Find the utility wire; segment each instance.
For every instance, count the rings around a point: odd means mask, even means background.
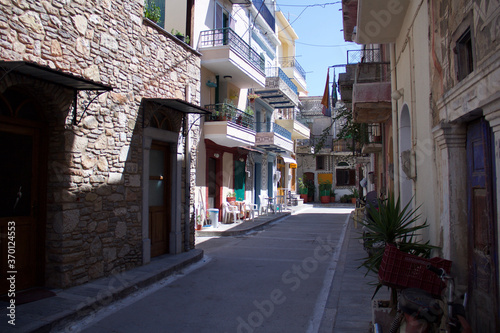
[[[324,8],[325,6],[330,5],[342,3],[342,1],[338,1],[336,2],[320,4],[316,4],[302,5],[291,5],[277,4],[278,7],[313,7],[317,7],[319,6]]]

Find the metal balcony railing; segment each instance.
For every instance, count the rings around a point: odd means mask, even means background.
[[[275,18],[274,14],[270,11],[266,4],[264,0],[253,0],[253,3],[255,7],[264,20],[267,22],[271,29],[275,32]]]
[[[296,59],[295,57],[281,57],[279,61],[281,67],[284,68],[295,68],[300,74],[303,78],[305,81],[306,79],[306,73],[305,71]]]
[[[212,112],[212,114],[206,115],[205,120],[206,122],[217,121],[226,121],[231,122],[252,130],[255,130],[255,119],[253,114],[250,114],[238,109],[230,104],[222,103],[206,105],[205,106],[206,109]]]
[[[355,142],[351,139],[334,139],[334,137],[330,135],[327,135],[320,147],[322,151],[324,149],[336,152],[349,152],[357,154],[361,152],[361,146],[359,142]],[[322,135],[314,135],[309,139],[305,139],[297,140],[297,146],[302,147],[315,147],[319,145],[322,140]]]
[[[272,132],[273,132],[282,136],[287,139],[291,140],[291,132],[287,130],[281,126],[275,123],[273,123],[273,125]]]
[[[298,89],[296,85],[291,81],[283,71],[281,68],[277,67],[271,67],[266,69],[266,77],[278,77],[290,87],[295,94],[298,94]]]
[[[362,49],[360,50],[348,50],[347,52],[347,56],[348,64],[367,63],[379,63],[383,61],[382,59],[382,55],[380,49]]]
[[[217,29],[205,31],[202,31],[200,35],[200,47],[212,47],[229,45],[230,49],[249,62],[254,68],[258,70],[264,75],[265,71],[265,59],[261,56],[253,49],[239,36],[230,28],[223,28],[221,29]]]

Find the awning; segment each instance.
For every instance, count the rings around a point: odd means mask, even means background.
[[[285,163],[292,163],[296,164],[296,160],[290,157],[282,157]]]
[[[50,67],[40,65],[35,63],[23,61],[0,61],[0,68],[3,68],[7,72],[12,71],[44,81],[60,85],[76,90],[92,90],[94,91],[99,90],[110,91],[114,88],[110,86],[95,82],[73,74],[50,68]]]
[[[55,84],[74,90],[73,115],[73,124],[77,125],[83,117],[91,103],[100,95],[114,89],[110,86],[106,85],[74,75],[74,74],[51,68],[47,66],[43,66],[33,62],[19,61],[0,61],[0,68],[4,69],[5,73],[2,78],[11,71],[17,73],[34,78],[35,79]],[[96,96],[88,102],[83,111],[79,121],[77,118],[78,92],[81,91],[96,91]]]
[[[211,112],[201,107],[179,99],[174,99],[152,98],[145,98],[144,101],[154,103],[161,106],[168,107],[183,113],[207,114],[211,114]]]

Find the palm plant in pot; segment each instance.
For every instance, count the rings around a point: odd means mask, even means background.
[[[332,183],[330,181],[326,180],[324,181],[322,181],[319,186],[320,195],[320,199],[321,203],[329,203],[330,201],[330,195],[331,187]]]
[[[393,194],[389,194],[387,200],[379,200],[378,205],[378,210],[370,205],[368,217],[359,222],[363,225],[363,243],[368,256],[364,258],[360,267],[365,267],[367,271],[366,275],[371,272],[378,275],[386,244],[393,244],[401,251],[407,253],[426,258],[430,256],[432,250],[438,247],[429,244],[429,241],[425,242],[419,239],[419,231],[428,227],[427,221],[419,222],[421,215],[418,211],[420,206],[415,209],[411,209],[411,200],[403,208],[399,197],[397,200]],[[396,300],[397,294],[395,289],[391,287],[391,304],[396,304]],[[374,295],[374,297],[383,284],[378,283]]]

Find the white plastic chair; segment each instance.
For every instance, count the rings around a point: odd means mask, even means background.
[[[240,221],[239,220],[238,214],[239,215],[238,207],[233,206],[228,204],[227,202],[223,202],[222,204],[223,212],[223,219],[225,223],[229,222],[231,213],[233,215],[233,219],[235,223]]]
[[[267,215],[268,209],[268,201],[265,197],[265,196],[261,194],[259,195],[260,205],[260,212],[262,215],[265,211],[266,216]]]
[[[257,205],[252,203],[245,203],[245,212],[249,212],[251,217],[252,221],[254,221],[255,215],[256,213],[258,216],[259,212],[259,209]]]

